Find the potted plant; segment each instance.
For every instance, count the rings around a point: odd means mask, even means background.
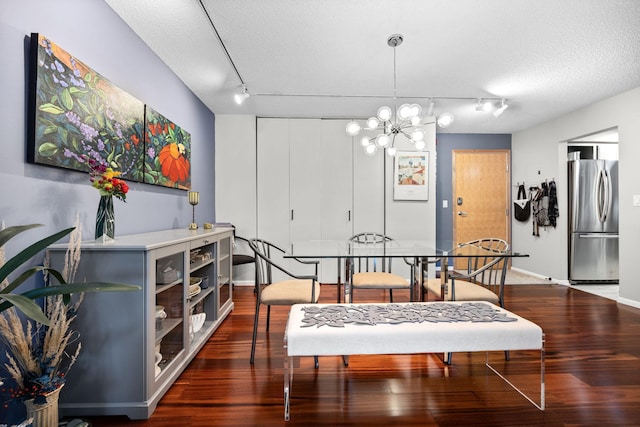
[[[3,365],[17,386],[10,390],[11,397],[25,401],[28,415],[33,417],[34,412],[51,406],[53,410],[47,415],[37,415],[34,420],[34,426],[57,422],[57,396],[65,381],[66,374],[77,358],[81,347],[78,334],[70,328],[84,292],[117,291],[130,291],[140,289],[140,286],[104,282],[78,283],[72,282],[80,255],[78,227],[72,227],[49,236],[27,247],[3,264],[4,254],[0,252],[0,338],[6,346],[7,363]],[[63,273],[45,265],[28,268],[9,283],[8,276],[27,261],[56,241],[72,232]],[[0,251],[5,243],[20,233],[42,225],[31,224],[9,227],[0,231]],[[45,286],[19,293],[17,289],[29,278],[40,272],[45,275]],[[45,311],[35,301],[44,297]],[[74,343],[78,344],[72,351],[68,347]],[[22,312],[29,319],[23,319],[18,312]],[[72,299],[72,294],[78,295]]]

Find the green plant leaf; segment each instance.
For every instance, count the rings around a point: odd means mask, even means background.
[[[41,144],[38,148],[38,154],[43,157],[52,157],[56,154],[58,150],[58,146],[54,143],[50,142],[46,142]]]
[[[72,97],[68,89],[64,89],[61,93],[60,99],[63,106],[70,112],[73,108],[74,102]]]
[[[18,294],[2,294],[0,299],[4,299],[6,300],[22,312],[27,316],[37,322],[48,326],[50,324],[49,320],[43,312],[39,305],[33,301],[33,300]]]
[[[65,112],[65,110],[61,108],[56,105],[49,103],[44,103],[46,104],[42,104],[39,108],[40,111],[46,112],[52,114],[61,114]]]
[[[50,245],[73,231],[74,227],[71,227],[47,237],[37,242],[26,248],[9,260],[2,266],[0,268],[0,283],[12,272],[32,257]],[[10,238],[18,234],[13,232],[14,227],[9,227],[4,230],[0,231],[0,236],[4,236],[5,231],[6,232],[10,233]],[[26,226],[17,226],[20,227],[28,227],[19,231],[21,232],[34,227]],[[6,239],[0,238],[0,246],[4,246],[3,239],[6,243]],[[39,224],[35,226],[41,226]]]

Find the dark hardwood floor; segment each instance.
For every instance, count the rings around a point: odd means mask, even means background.
[[[263,309],[255,365],[249,363],[254,307],[252,287],[236,287],[234,293],[235,309],[164,397],[149,420],[133,421],[123,417],[99,417],[87,419],[95,426],[240,426],[305,425],[504,426],[640,426],[640,310],[565,286],[546,284],[506,286],[506,305],[508,309],[540,325],[546,334],[546,410],[541,412],[485,367],[485,353],[456,353],[450,368],[442,363],[441,355],[351,356],[349,366],[344,368],[339,357],[321,357],[319,370],[313,369],[313,358],[301,358],[296,362],[291,403],[291,422],[283,421],[283,336],[287,308],[273,308],[270,334],[265,334]],[[490,354],[534,399],[539,397],[539,352],[513,352],[511,362],[505,362],[502,354]],[[360,291],[357,302],[378,301],[387,296],[378,291]],[[321,302],[335,302],[335,286],[323,285]],[[397,290],[393,300],[400,301],[405,297]]]

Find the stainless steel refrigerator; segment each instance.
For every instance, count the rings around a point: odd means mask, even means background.
[[[569,282],[574,283],[597,282],[617,282],[619,278],[618,225],[618,160],[572,160],[568,162],[569,204]]]

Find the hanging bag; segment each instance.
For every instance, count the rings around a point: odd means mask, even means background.
[[[514,215],[515,219],[522,222],[526,222],[530,217],[531,207],[530,200],[527,198],[524,184],[520,184],[518,188],[518,192],[516,201],[514,201]]]

